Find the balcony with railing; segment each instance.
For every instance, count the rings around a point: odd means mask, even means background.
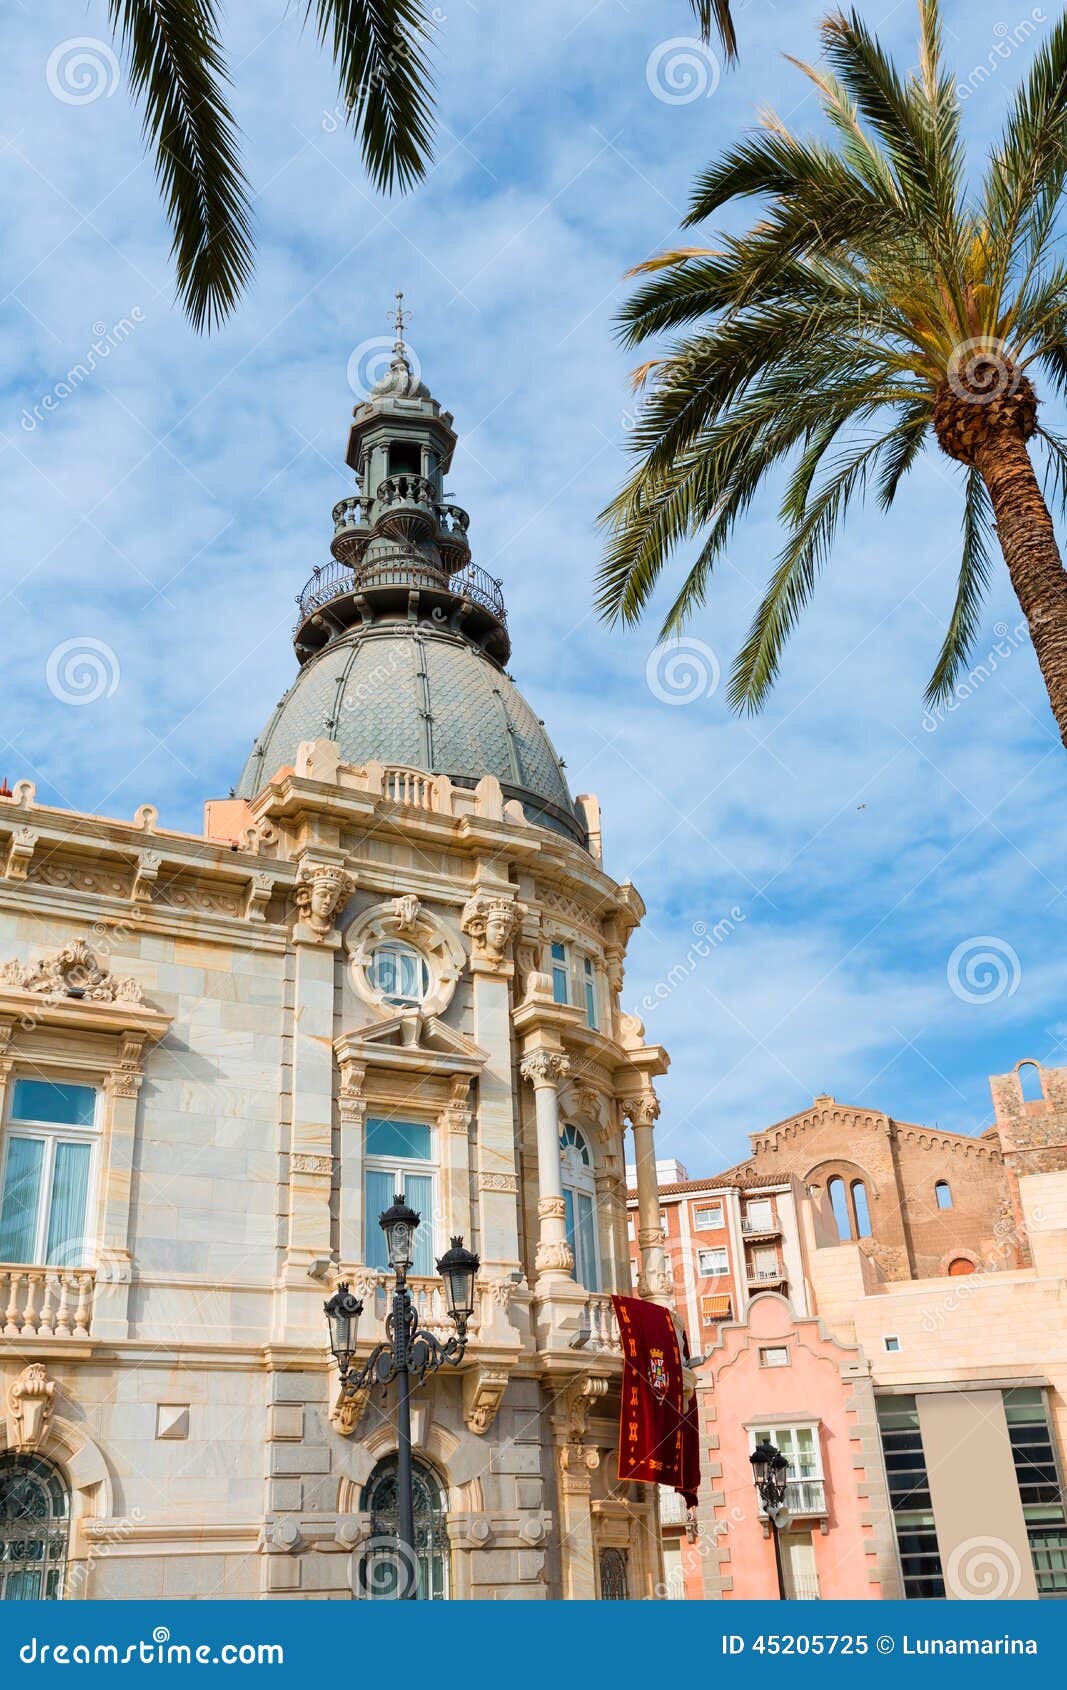
[[[617,1321],[610,1295],[590,1294],[583,1308],[577,1332],[571,1340],[571,1348],[600,1356],[622,1356],[622,1344]]]
[[[438,503],[435,485],[420,475],[403,473],[385,479],[378,486],[373,496],[361,493],[344,497],[333,508],[334,534],[331,548],[339,561],[357,565],[373,534],[389,534],[405,542],[419,538],[433,539],[442,553],[442,564],[449,572],[461,566],[469,556],[469,513],[452,502]]]
[[[0,1338],[26,1340],[45,1339],[88,1339],[90,1335],[96,1275],[92,1270],[10,1264],[0,1264]]]
[[[746,1278],[749,1288],[768,1288],[773,1285],[780,1285],[787,1282],[788,1276],[784,1267],[780,1264],[773,1268],[769,1267],[760,1267],[749,1263],[746,1267]]]
[[[297,654],[304,661],[336,634],[360,620],[368,600],[384,611],[407,611],[412,591],[427,596],[430,602],[426,612],[439,620],[456,618],[461,626],[483,642],[488,653],[503,662],[508,656],[507,615],[500,580],[470,561],[451,573],[409,545],[375,549],[356,565],[337,559],[315,569],[297,598],[298,618],[294,631]]]
[[[778,1236],[782,1230],[781,1222],[775,1217],[768,1217],[761,1220],[743,1216],[741,1222],[741,1229],[744,1236],[748,1238]]]
[[[802,1477],[795,1479],[789,1479],[786,1486],[785,1507],[793,1518],[817,1518],[828,1514],[824,1478]],[[766,1509],[762,1499],[759,1504],[760,1518],[766,1517]]]

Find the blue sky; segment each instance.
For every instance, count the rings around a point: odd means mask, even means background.
[[[1005,573],[998,572],[977,654],[1007,653],[944,721],[925,724],[921,698],[952,596],[961,514],[954,468],[931,452],[891,519],[870,511],[850,520],[763,717],[738,722],[711,683],[735,653],[778,543],[773,489],[753,507],[696,623],[696,697],[668,702],[654,629],[608,633],[591,614],[597,514],[623,476],[631,397],[612,327],[627,267],[674,240],[694,171],[771,104],[799,127],[817,122],[808,86],[781,55],[815,56],[818,7],[755,0],[738,14],[743,63],[730,73],[704,58],[688,84],[671,42],[692,32],[682,0],[643,5],[443,0],[439,33],[440,156],[423,187],[403,200],[375,196],[338,116],[333,70],[284,3],[233,6],[226,26],[260,240],[256,283],[235,320],[213,339],[196,339],[174,306],[167,234],[135,114],[104,57],[98,98],[67,100],[71,35],[108,40],[105,0],[77,9],[43,0],[12,15],[3,67],[4,202],[2,378],[4,708],[0,728],[0,775],[34,778],[47,801],[124,817],[151,800],[166,825],[198,829],[202,799],[227,793],[260,726],[292,677],[292,597],[328,551],[330,507],[351,485],[343,463],[353,354],[380,335],[397,284],[413,309],[409,338],[434,393],[454,411],[461,438],[449,489],[469,509],[475,560],[505,580],[517,679],[550,727],[574,789],[601,796],[609,870],[638,884],[650,913],[632,948],[624,999],[672,1054],[659,1142],[696,1172],[717,1170],[746,1151],[746,1136],[825,1092],[905,1118],[976,1132],[990,1123],[987,1077],[1024,1057],[1067,1062],[1063,1000],[1064,758]],[[971,142],[986,145],[1054,10],[975,0],[945,8]],[[57,649],[89,641],[107,648],[103,696],[78,706],[56,696]],[[861,8],[907,66],[914,62],[914,8]],[[58,404],[42,400],[113,329],[108,355]]]

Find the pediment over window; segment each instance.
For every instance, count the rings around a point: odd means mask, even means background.
[[[415,1010],[408,1010],[357,1033],[345,1033],[334,1043],[338,1061],[342,1063],[355,1062],[366,1066],[442,1075],[465,1074],[476,1077],[488,1060],[487,1053],[468,1038],[434,1016],[426,1016]]]
[[[115,974],[84,940],[75,940],[35,964],[25,964],[13,958],[0,966],[0,1021],[16,1020],[36,1026],[50,1026],[116,1032],[135,1030],[150,1039],[162,1038],[173,1019],[145,1002],[139,981]]]

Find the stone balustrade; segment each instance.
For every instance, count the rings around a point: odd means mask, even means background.
[[[4,1338],[59,1338],[88,1339],[90,1332],[96,1276],[91,1270],[0,1264],[0,1312],[3,1322],[0,1332]]]
[[[591,1354],[622,1357],[622,1344],[614,1309],[609,1295],[589,1295],[586,1301],[578,1334],[572,1346]]]
[[[387,767],[383,774],[383,796],[391,801],[420,809],[432,811],[437,807],[437,783],[435,778],[419,771],[404,767]]]

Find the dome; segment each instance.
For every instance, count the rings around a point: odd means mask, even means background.
[[[299,742],[323,737],[337,742],[343,762],[359,767],[372,760],[448,776],[456,785],[470,787],[487,774],[499,779],[506,799],[519,799],[532,822],[586,843],[558,758],[541,723],[507,675],[464,636],[443,627],[390,620],[348,630],[305,663],[252,750],[235,791],[238,797],[252,798],[280,767],[294,767]]]

